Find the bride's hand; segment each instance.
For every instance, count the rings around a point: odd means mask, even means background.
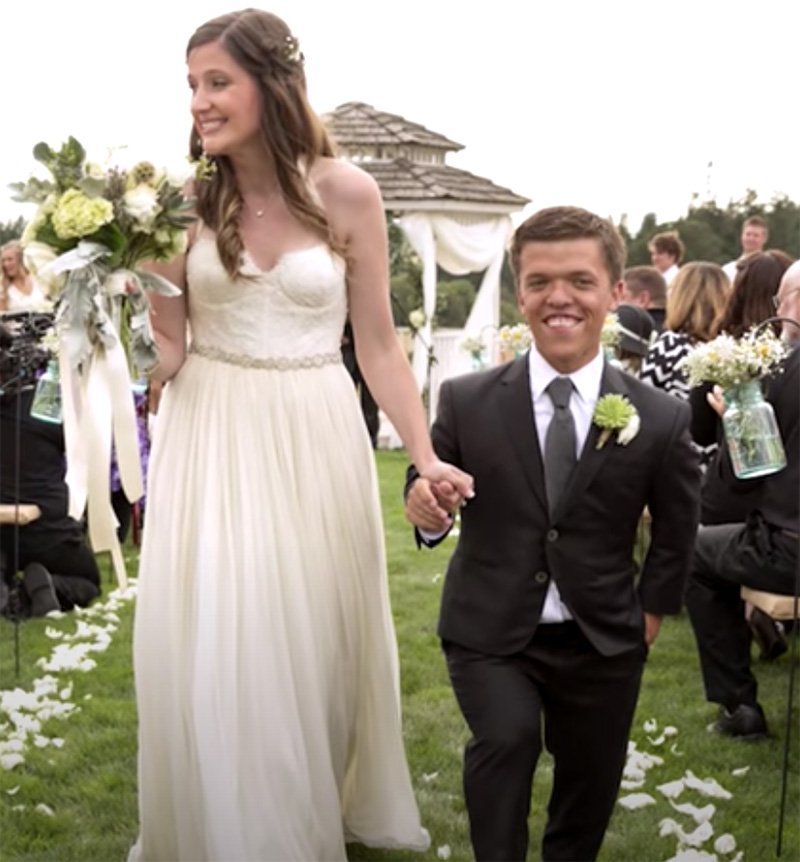
[[[473,476],[448,463],[436,459],[426,465],[419,475],[433,483],[449,482],[462,499],[469,500],[475,496]]]

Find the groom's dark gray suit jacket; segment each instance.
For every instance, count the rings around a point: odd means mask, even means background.
[[[541,455],[533,413],[527,356],[506,365],[446,381],[440,389],[438,413],[432,432],[437,455],[474,475],[476,495],[461,512],[461,531],[447,571],[438,632],[443,639],[488,654],[509,654],[525,648],[537,627],[550,578],[588,639],[600,653],[609,656],[642,647],[644,611],[660,615],[677,613],[681,606],[685,579],[691,559],[699,509],[699,467],[689,439],[689,405],[605,364],[600,392],[626,395],[640,414],[641,428],[629,445],[619,445],[613,436],[598,450],[599,430],[593,423],[576,468],[552,518],[548,511]],[[652,519],[651,543],[638,578],[633,556],[641,514],[646,506]]]

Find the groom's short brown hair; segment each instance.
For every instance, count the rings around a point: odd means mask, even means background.
[[[561,206],[542,209],[523,222],[514,233],[510,250],[512,269],[517,279],[519,275],[519,262],[523,247],[530,242],[550,242],[564,240],[588,238],[598,240],[612,285],[618,283],[622,277],[626,255],[625,243],[619,232],[610,220],[602,218],[582,208],[570,206]]]

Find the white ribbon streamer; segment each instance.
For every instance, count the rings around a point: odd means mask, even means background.
[[[79,521],[88,507],[89,539],[94,552],[110,551],[117,581],[121,589],[127,588],[127,576],[117,533],[118,523],[111,504],[110,479],[112,442],[115,446],[122,487],[128,500],[132,503],[140,499],[144,494],[135,410],[127,359],[119,338],[115,336],[110,346],[96,345],[82,373],[77,373],[71,366],[66,348],[62,345],[59,352],[63,419],[67,465],[66,481],[69,492],[69,515]]]

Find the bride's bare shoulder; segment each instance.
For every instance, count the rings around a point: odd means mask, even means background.
[[[317,160],[311,171],[311,178],[325,205],[343,206],[350,204],[362,204],[381,196],[376,182],[368,173],[352,163],[336,158],[325,157]]]

